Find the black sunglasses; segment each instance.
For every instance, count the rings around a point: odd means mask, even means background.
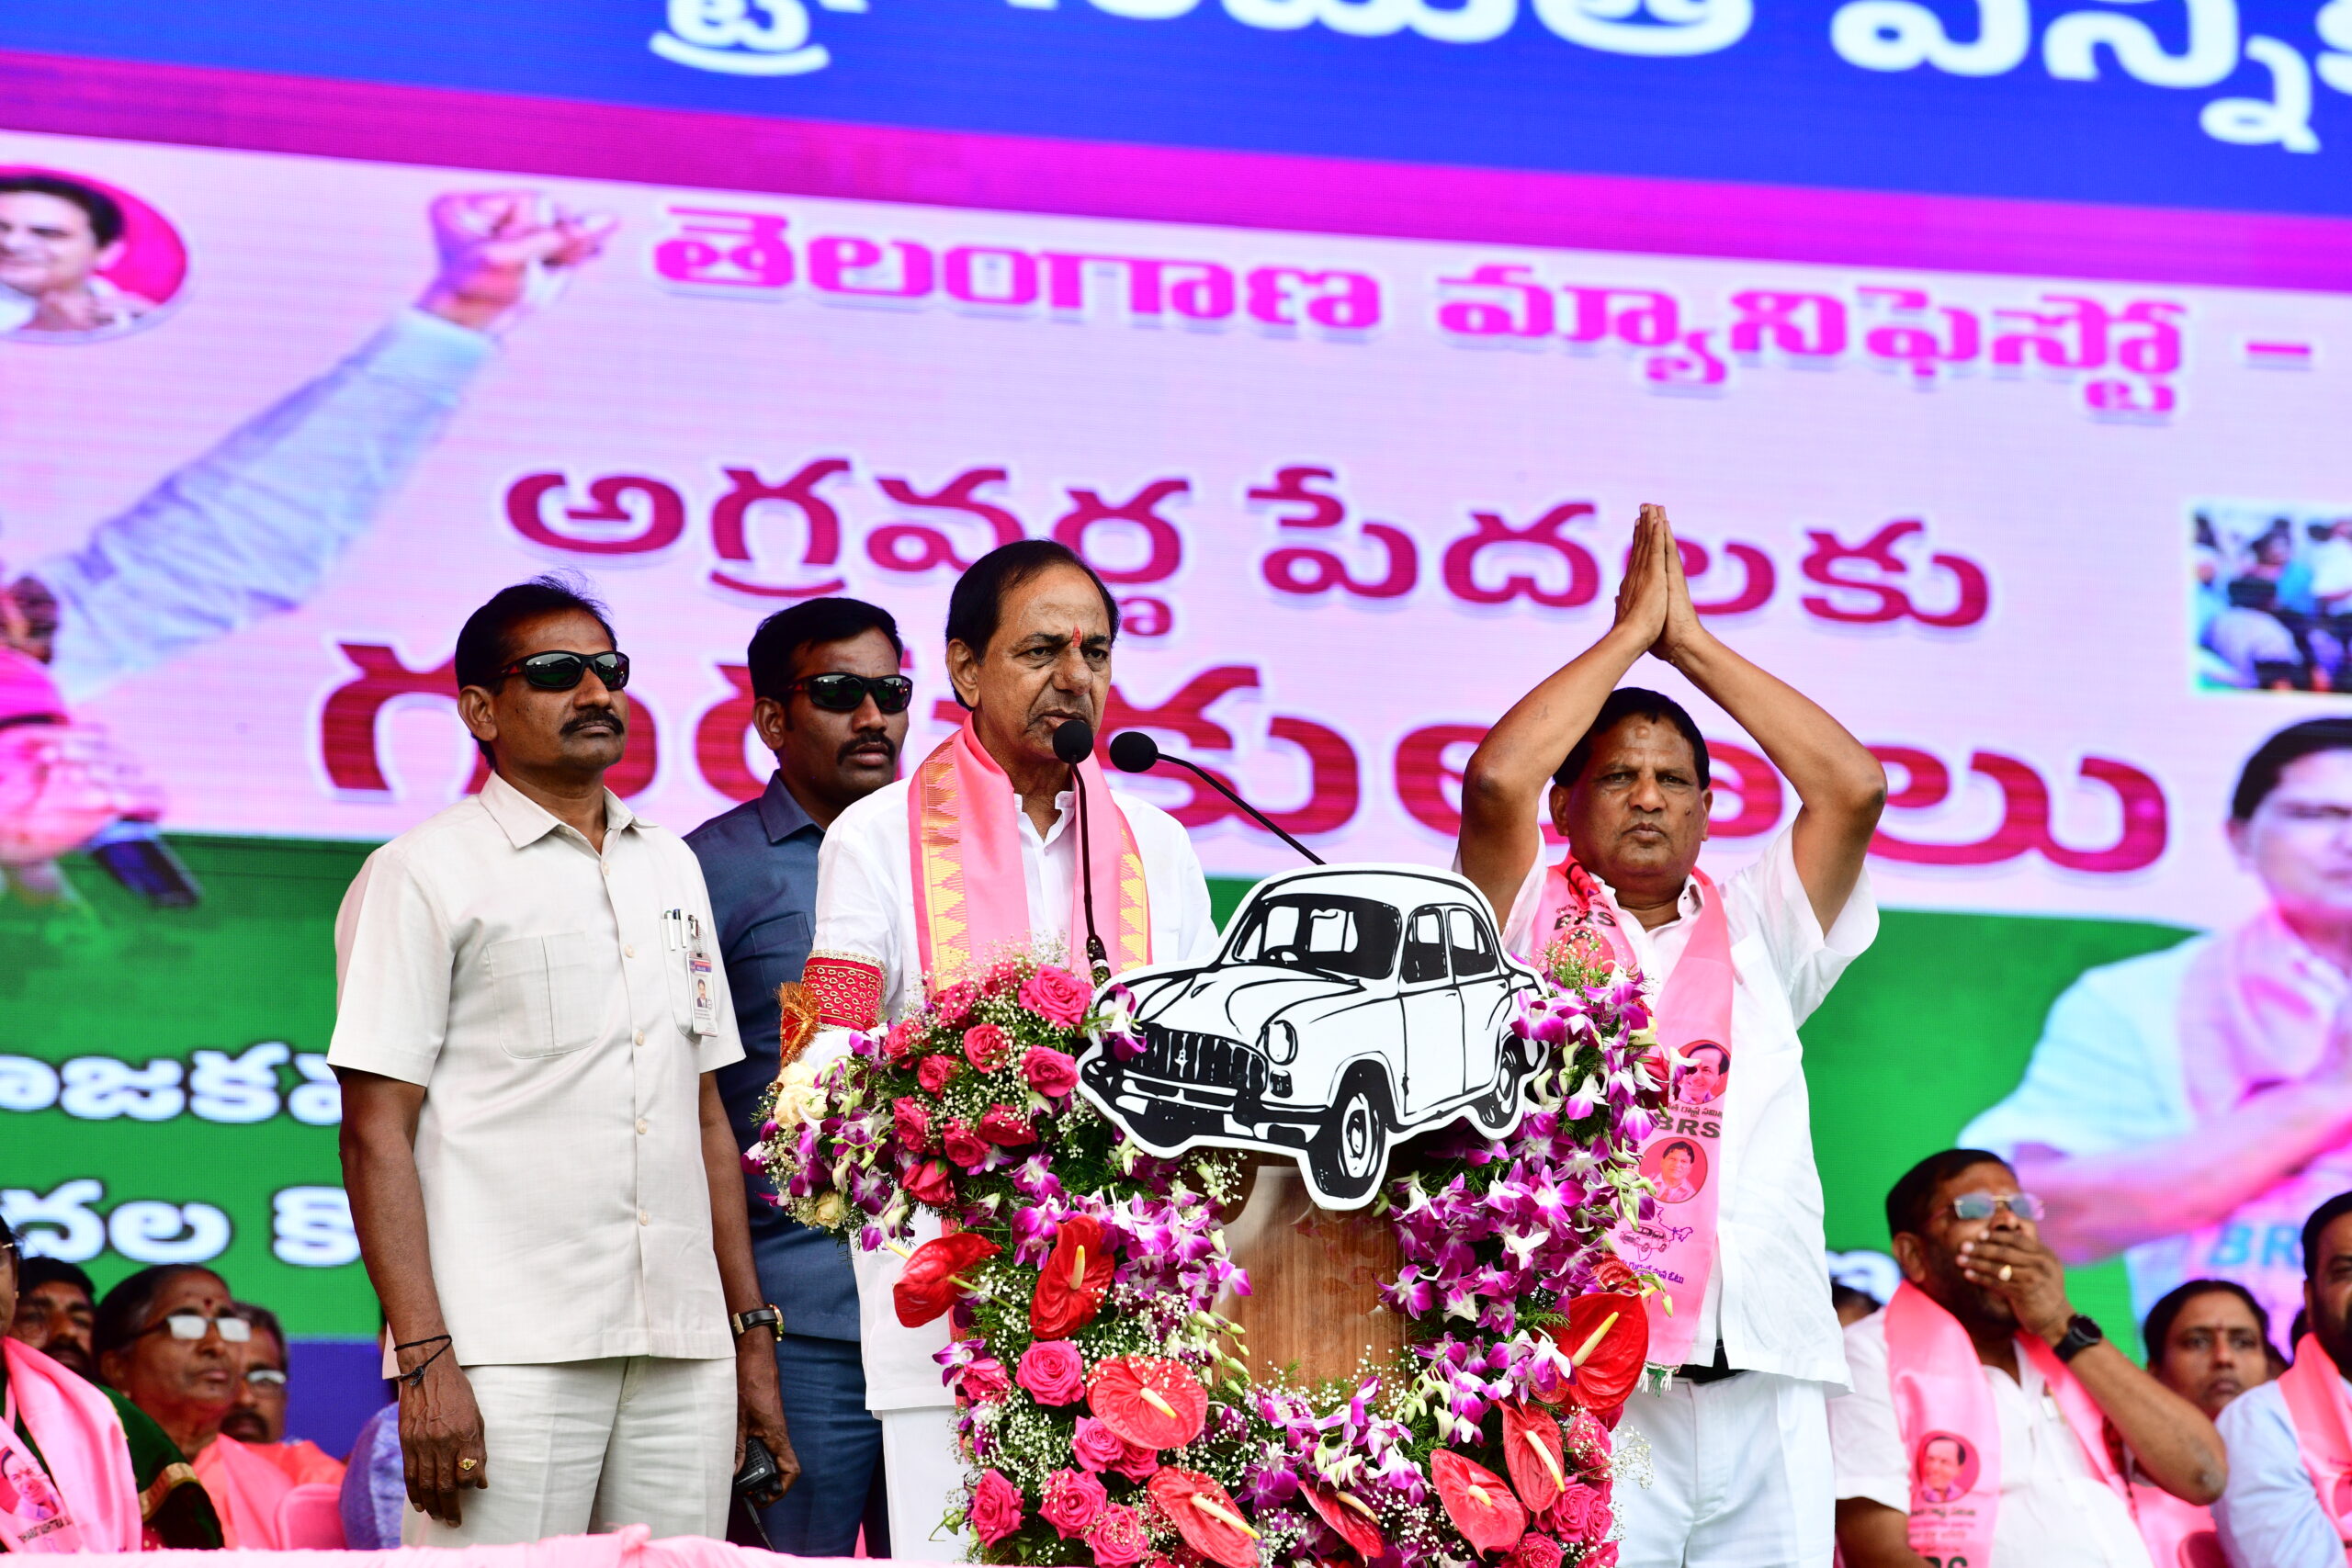
[[[592,667],[607,690],[617,692],[627,687],[631,668],[628,654],[611,650],[592,655],[554,650],[540,652],[514,661],[497,671],[499,679],[518,673],[536,689],[549,691],[569,691],[578,686]]]
[[[910,703],[913,686],[911,679],[903,675],[871,677],[844,672],[831,672],[796,680],[785,688],[786,695],[796,690],[805,690],[811,704],[820,710],[843,714],[855,712],[870,695],[880,713],[893,716],[905,711]]]

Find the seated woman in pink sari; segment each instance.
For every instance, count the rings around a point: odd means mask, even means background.
[[[229,1287],[218,1275],[198,1265],[161,1265],[136,1272],[114,1287],[99,1303],[94,1337],[101,1373],[157,1423],[188,1460],[219,1515],[224,1544],[232,1549],[282,1550],[278,1510],[293,1483],[285,1472],[239,1441],[220,1435],[221,1422],[236,1403],[252,1325],[236,1313]]]

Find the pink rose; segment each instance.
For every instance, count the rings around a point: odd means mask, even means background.
[[[954,1059],[942,1054],[925,1057],[917,1066],[918,1080],[924,1090],[934,1095],[942,1093],[956,1073],[958,1065]]]
[[[1064,1540],[1078,1539],[1093,1524],[1108,1505],[1107,1492],[1099,1478],[1084,1471],[1065,1469],[1053,1473],[1046,1482],[1040,1515]]]
[[[1021,1006],[1062,1029],[1075,1028],[1083,1019],[1091,1001],[1091,988],[1070,971],[1046,965],[1022,986],[1017,998]]]
[[[1067,1340],[1036,1341],[1022,1355],[1015,1380],[1044,1405],[1062,1405],[1075,1403],[1085,1394],[1084,1359],[1074,1344]]]
[[[984,1357],[974,1360],[963,1369],[959,1379],[958,1389],[965,1398],[974,1404],[994,1403],[1009,1393],[1012,1385],[1000,1360],[992,1357]]]
[[[921,1202],[937,1207],[945,1205],[953,1201],[954,1190],[949,1171],[942,1160],[933,1159],[924,1162],[905,1178],[904,1186],[909,1194]]]
[[[1127,1445],[1094,1416],[1078,1417],[1073,1443],[1073,1451],[1080,1463],[1089,1470],[1098,1473],[1117,1464],[1124,1456]]]
[[[1036,1134],[1026,1117],[1008,1107],[995,1106],[985,1112],[978,1127],[978,1134],[984,1140],[1008,1148],[1023,1146],[1036,1142]]]
[[[1023,1519],[1023,1497],[1020,1489],[995,1469],[986,1471],[973,1491],[969,1520],[975,1533],[991,1546],[1020,1529]]]
[[[961,1022],[969,1013],[980,996],[979,987],[971,982],[966,981],[951,986],[939,995],[935,1004],[935,1011],[943,1021],[952,1024]]]
[[[902,1064],[913,1051],[922,1033],[922,1028],[913,1019],[903,1019],[890,1028],[884,1041],[884,1054],[893,1064]]]
[[[1589,1522],[1591,1512],[1601,1505],[1599,1495],[1590,1486],[1572,1482],[1565,1487],[1549,1510],[1554,1528],[1573,1539],[1585,1538],[1589,1532]]]
[[[1564,1559],[1564,1553],[1559,1544],[1549,1537],[1531,1532],[1523,1536],[1513,1550],[1509,1560],[1514,1568],[1561,1568]]]
[[[1022,1071],[1029,1086],[1038,1093],[1050,1097],[1065,1096],[1076,1089],[1079,1080],[1075,1060],[1068,1054],[1045,1046],[1033,1046],[1023,1055]]]
[[[1010,1051],[1011,1040],[1001,1027],[984,1022],[968,1030],[964,1038],[963,1049],[966,1057],[975,1068],[984,1072],[993,1071],[1002,1064]]]
[[[894,1101],[894,1129],[899,1143],[911,1153],[922,1154],[930,1152],[930,1122],[928,1111],[910,1097],[900,1097]]]
[[[1097,1562],[1103,1568],[1124,1568],[1141,1560],[1148,1549],[1141,1523],[1135,1512],[1125,1505],[1105,1505],[1086,1537]]]
[[[1159,1451],[1122,1440],[1122,1456],[1111,1466],[1114,1472],[1131,1480],[1141,1482],[1148,1480],[1161,1468]]]
[[[988,1158],[987,1145],[976,1135],[970,1124],[959,1118],[948,1122],[942,1139],[943,1149],[949,1158],[967,1168],[977,1168]]]

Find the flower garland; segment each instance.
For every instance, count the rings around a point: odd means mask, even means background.
[[[1499,1141],[1458,1125],[1420,1143],[1378,1200],[1405,1260],[1382,1299],[1409,1324],[1407,1350],[1354,1382],[1311,1389],[1252,1379],[1217,1296],[1249,1283],[1226,1249],[1221,1215],[1239,1199],[1244,1156],[1208,1149],[1169,1161],[1146,1154],[1077,1094],[1077,1055],[1094,1042],[1124,1056],[1138,1053],[1123,987],[1096,998],[1068,969],[1017,955],[938,991],[922,1010],[820,1067],[803,1058],[814,1015],[786,1001],[785,1062],[752,1163],[767,1169],[794,1217],[908,1256],[893,1304],[909,1326],[947,1316],[955,1336],[939,1356],[972,1477],[960,1517],[988,1562],[1162,1568],[1301,1568],[1347,1556],[1385,1568],[1561,1568],[1614,1563],[1611,1424],[1644,1367],[1646,1282],[1607,1247],[1610,1232],[1654,1213],[1636,1152],[1664,1096],[1641,983],[1572,939],[1547,954],[1550,987],[1511,1026],[1548,1049],[1521,1127]],[[943,1235],[909,1250],[918,1209],[938,1216]]]

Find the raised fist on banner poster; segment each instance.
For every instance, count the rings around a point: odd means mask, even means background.
[[[612,215],[572,211],[535,190],[445,194],[431,204],[430,217],[441,264],[440,272],[419,302],[419,308],[476,331],[503,333],[523,317],[557,299],[581,266],[596,257],[619,221]]]

